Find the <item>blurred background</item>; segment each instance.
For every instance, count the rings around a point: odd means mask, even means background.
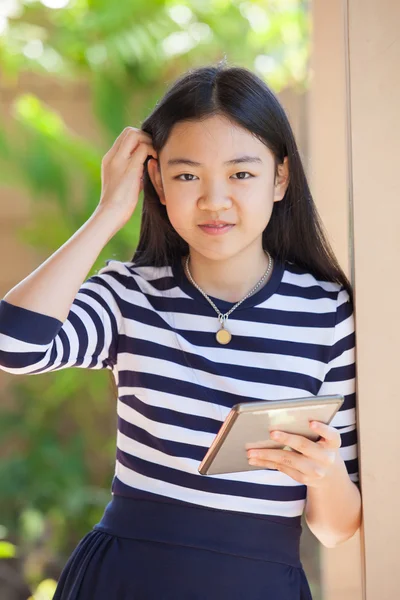
[[[195,0],[190,2],[153,0],[0,0],[0,254],[3,258],[0,274],[0,298],[65,242],[93,212],[99,200],[101,159],[125,126],[139,126],[172,81],[189,68],[226,59],[229,64],[251,68],[275,90],[289,115],[305,166],[309,170],[309,109],[311,17],[309,2],[302,0]],[[116,423],[115,394],[110,371],[89,372],[79,369],[69,369],[36,377],[17,378],[0,371],[0,597],[4,600],[50,600],[63,565],[79,540],[99,520],[110,497],[110,487],[114,470]],[[138,240],[141,210],[139,206],[130,222],[105,246],[88,277],[102,267],[107,259],[130,260]],[[315,600],[322,600],[320,546],[305,527],[302,544],[302,558]]]

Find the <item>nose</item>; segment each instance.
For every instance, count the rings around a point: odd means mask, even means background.
[[[228,196],[226,188],[220,184],[210,184],[203,191],[198,201],[198,205],[201,210],[206,210],[212,212],[217,212],[221,210],[229,209],[232,205],[232,202],[229,196]]]

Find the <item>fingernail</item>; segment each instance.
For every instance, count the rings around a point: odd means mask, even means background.
[[[272,432],[271,435],[272,438],[277,440],[282,439],[282,433],[280,432]]]

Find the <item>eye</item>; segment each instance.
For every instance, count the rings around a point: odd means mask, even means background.
[[[238,177],[238,179],[248,179],[253,177],[255,176],[248,172],[239,172],[234,175],[249,175],[249,177]]]
[[[184,173],[184,174],[179,175],[173,178],[176,180],[185,181],[193,181],[193,179],[181,179],[181,177],[189,176],[190,177],[196,177],[193,175],[188,173]]]

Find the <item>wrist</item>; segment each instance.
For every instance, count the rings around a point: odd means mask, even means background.
[[[324,477],[308,486],[307,485],[308,489],[320,490],[324,492],[326,490],[336,486],[343,481],[350,481],[344,460],[342,458],[339,451],[337,451],[334,461]]]
[[[89,219],[89,221],[95,223],[98,228],[108,236],[108,242],[125,224],[121,218],[114,208],[106,205],[98,205],[93,213]]]

